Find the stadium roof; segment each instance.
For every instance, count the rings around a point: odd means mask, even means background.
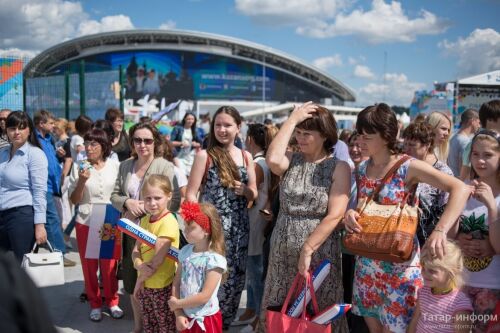
[[[167,49],[200,52],[220,55],[261,64],[265,62],[266,67],[274,68],[307,81],[312,84],[328,90],[342,100],[347,101],[355,101],[354,91],[326,73],[312,66],[301,60],[269,47],[247,41],[230,37],[194,31],[174,30],[130,30],[103,33],[81,37],[61,43],[42,52],[30,61],[23,72],[26,78],[50,74],[55,68],[61,64],[89,56],[109,52],[114,52],[128,50],[162,50]]]

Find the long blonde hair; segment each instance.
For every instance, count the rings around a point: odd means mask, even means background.
[[[436,111],[429,114],[426,118],[426,122],[430,124],[434,130],[439,126],[444,118],[448,121],[450,125],[450,132],[453,127],[453,123],[450,117],[446,114],[442,112]],[[438,159],[439,160],[446,163],[447,161],[450,135],[448,135],[447,139],[439,145],[435,144],[434,151]]]
[[[463,281],[462,274],[464,265],[463,264],[463,257],[461,249],[456,245],[454,241],[447,240],[444,247],[444,250],[446,254],[442,259],[438,259],[438,257],[432,255],[430,250],[425,246],[421,252],[421,262],[426,268],[444,270],[448,275],[450,284],[459,289],[463,285]]]

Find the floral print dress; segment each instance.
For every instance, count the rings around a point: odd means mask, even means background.
[[[236,195],[233,190],[222,186],[217,167],[213,165],[208,170],[207,177],[201,195],[201,202],[208,202],[215,206],[220,216],[223,228],[226,248],[226,255],[228,270],[228,276],[226,282],[220,286],[218,295],[220,307],[222,311],[223,323],[223,328],[227,329],[237,313],[241,294],[244,288],[245,282],[246,263],[249,238],[249,221],[247,207],[247,199],[243,196]],[[245,166],[239,166],[241,183],[248,184],[248,174]]]
[[[373,317],[380,321],[383,326],[387,327],[394,333],[405,333],[413,314],[418,290],[422,285],[420,261],[420,250],[417,237],[415,237],[412,257],[405,263],[396,263],[371,259],[360,256],[356,258],[353,294],[353,313],[360,316]],[[401,201],[405,193],[405,181],[409,165],[413,158],[401,165],[391,179],[389,183],[384,186],[378,197],[373,199],[382,204],[395,204]],[[369,196],[380,183],[381,179],[374,180],[367,178],[366,171],[369,160],[361,163],[359,167],[359,186],[360,198]]]

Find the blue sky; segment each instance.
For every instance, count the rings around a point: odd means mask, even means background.
[[[492,0],[419,1],[347,0],[147,0],[140,1],[98,0],[71,1],[54,0],[0,0],[1,7],[0,52],[22,52],[33,54],[64,40],[91,33],[131,28],[169,28],[200,31],[235,37],[268,46],[302,59],[321,68],[353,89],[357,94],[359,106],[384,100],[388,103],[409,106],[414,89],[431,88],[434,81],[445,81],[469,76],[500,68],[500,2]],[[386,69],[384,78],[384,54],[387,55]]]

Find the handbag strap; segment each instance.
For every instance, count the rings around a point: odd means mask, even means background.
[[[38,253],[39,246],[40,245],[35,242],[34,247],[33,245],[32,253]],[[54,252],[54,250],[50,243],[48,239],[47,238],[46,243],[48,246],[48,248],[50,252]]]
[[[313,306],[313,310],[315,314],[319,314],[319,309],[313,283],[312,280],[312,276],[311,272],[309,272],[306,279],[307,281],[307,285],[309,289],[311,297],[311,301]],[[304,307],[303,315],[305,318],[305,312],[306,314],[305,308],[306,310],[306,304],[304,304]],[[304,296],[304,303],[306,298]]]
[[[382,179],[380,183],[376,188],[368,197],[366,203],[370,202],[374,197],[378,196],[379,193],[385,185],[388,179],[392,178],[392,177],[402,164],[409,160],[411,157],[407,155],[406,155],[401,158],[390,168]],[[358,186],[359,184],[359,174],[356,175]],[[359,197],[359,185],[358,187],[358,199]],[[405,203],[407,199],[407,196],[405,196]]]
[[[297,273],[297,275],[295,277],[291,287],[290,288],[287,295],[282,307],[281,312],[283,314],[285,314],[287,310],[288,306],[289,303],[293,294],[296,289],[301,277],[299,273]]]

